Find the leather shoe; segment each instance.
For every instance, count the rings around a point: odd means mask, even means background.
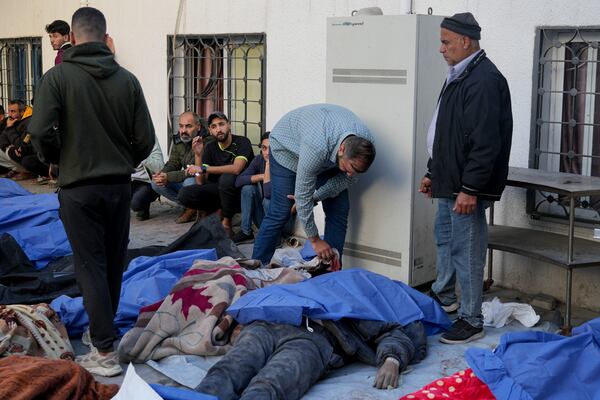
[[[176,223],[179,224],[192,222],[196,220],[197,216],[197,211],[193,209],[187,208],[186,208],[182,214],[176,219]]]

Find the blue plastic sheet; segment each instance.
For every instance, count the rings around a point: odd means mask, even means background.
[[[56,220],[44,225],[23,228],[8,232],[20,245],[24,252],[37,269],[41,269],[47,266],[49,262],[58,258],[72,254],[72,250],[66,235],[62,221]]]
[[[121,336],[131,329],[137,319],[140,308],[154,303],[165,298],[175,284],[192,265],[195,260],[217,260],[217,255],[215,249],[201,250],[184,250],[153,257],[144,256],[133,259],[123,277],[119,306],[115,318],[115,325]],[[61,296],[50,304],[57,312],[66,326],[70,336],[79,336],[88,325],[88,318],[83,308],[83,304],[80,298],[71,299],[65,296]]]
[[[36,195],[25,195],[16,197],[4,198],[0,198],[0,234],[19,229],[43,225],[59,220],[58,214],[59,202],[56,194],[38,194]]]
[[[4,178],[0,178],[0,198],[8,198],[16,196],[31,195],[31,193],[25,189],[20,185],[16,182],[10,179]]]
[[[165,400],[220,400],[216,397],[211,395],[204,394],[190,390],[167,386],[156,384],[150,384],[153,390],[154,390]]]
[[[59,218],[59,202],[56,194],[32,194],[10,179],[0,179],[0,233],[7,233],[13,236],[24,252],[37,269],[42,269],[51,261],[63,256],[73,254],[62,224]]]
[[[571,337],[541,332],[525,332],[509,333],[502,336],[496,350],[473,348],[466,350],[465,356],[468,363],[478,377],[489,386],[498,400],[524,400],[541,399],[552,400],[575,399],[600,399],[600,318],[591,321],[575,331],[576,335]]]
[[[375,273],[360,269],[352,269],[322,275],[297,284],[275,285],[249,292],[228,308],[227,312],[243,325],[258,320],[299,326],[303,315],[311,318],[335,320],[346,317],[350,318],[396,322],[404,325],[417,320],[423,321],[430,335],[446,329],[451,325],[446,314],[437,303],[427,296],[405,284]]]

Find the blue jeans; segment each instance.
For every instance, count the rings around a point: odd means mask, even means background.
[[[252,224],[254,223],[256,227],[260,227],[265,213],[262,202],[262,195],[260,185],[256,184],[249,184],[251,185],[246,185],[241,188],[241,227],[242,232],[249,236],[252,232]]]
[[[296,218],[296,214],[295,214],[290,216],[290,217],[284,226],[282,230],[282,234],[285,239],[294,235]],[[270,203],[270,199],[265,198],[262,200],[262,204],[264,212],[263,216],[267,214],[269,209]]]
[[[287,198],[287,195],[295,193],[296,173],[282,166],[276,162],[272,155],[270,155],[270,168],[272,192],[269,209],[261,225],[254,247],[252,258],[260,260],[265,265],[270,262],[276,247],[280,243],[282,230],[290,218],[290,213],[293,201]],[[344,247],[349,209],[349,200],[348,191],[344,190],[338,196],[326,199],[322,202],[325,215],[325,225],[324,240],[333,248],[337,248],[341,257]],[[317,189],[334,176],[343,173],[337,166],[320,173],[317,179]]]
[[[483,276],[488,238],[487,224],[485,210],[490,204],[486,201],[478,200],[476,211],[471,214],[458,214],[452,211],[455,200],[441,197],[438,201],[438,210],[435,222],[435,234],[437,250],[437,276],[432,289],[443,303],[447,305],[456,301],[455,285],[457,278],[461,289],[461,304],[458,316],[468,322],[475,327],[482,327],[483,321],[481,310],[483,283]]]
[[[153,182],[151,184],[153,190],[158,194],[178,204],[181,204],[178,200],[178,194],[181,188],[185,186],[195,185],[195,177],[190,177],[181,182],[169,182],[164,186],[160,186]]]

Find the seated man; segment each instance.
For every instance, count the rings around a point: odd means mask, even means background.
[[[25,104],[22,100],[9,100],[8,111],[8,117],[6,121],[5,128],[0,134],[0,165],[11,170],[6,177],[18,180],[29,179],[32,176],[20,165],[20,151],[14,151],[19,149],[22,144],[27,132],[25,132],[30,114],[24,118],[23,117],[27,108]]]
[[[195,156],[195,161],[186,170],[187,174],[196,176],[196,185],[185,186],[179,192],[178,199],[180,203],[189,208],[210,213],[222,209],[223,226],[231,235],[231,219],[235,213],[240,212],[240,189],[235,186],[236,178],[252,160],[254,156],[251,143],[246,137],[231,134],[231,126],[226,115],[221,112],[214,112],[208,118],[209,131],[216,141],[206,144],[199,138],[194,138],[192,146]]]
[[[179,141],[175,141],[171,148],[169,159],[162,169],[152,176],[152,189],[157,193],[176,203],[181,204],[178,200],[178,194],[182,187],[195,184],[194,176],[186,173],[186,167],[191,164],[194,164],[195,156],[192,147],[192,140],[196,137],[202,137],[204,133],[200,118],[195,112],[188,111],[183,113],[179,117]],[[186,209],[175,222],[180,223],[184,223],[193,221],[195,217],[195,210],[190,209]]]
[[[132,180],[131,203],[131,209],[136,212],[136,219],[143,221],[149,219],[150,215],[149,210],[151,203],[160,196],[153,190],[151,185],[152,181],[151,176],[157,172],[162,170],[164,166],[164,161],[162,151],[159,144],[158,138],[155,138],[155,143],[151,154],[137,166],[136,170],[131,176]]]
[[[305,320],[306,326],[297,326],[256,321],[243,328],[233,347],[222,359],[212,366],[196,390],[202,393],[216,395],[220,400],[243,399],[299,399],[320,379],[331,369],[338,368],[355,360],[378,367],[373,385],[379,389],[397,388],[400,373],[410,364],[419,362],[425,358],[427,340],[425,328],[421,321],[414,321],[405,326],[395,323],[344,318],[337,321],[327,320],[319,321]]]
[[[46,184],[49,178],[50,170],[49,165],[40,160],[30,141],[30,135],[28,127],[33,111],[32,107],[26,106],[25,110],[18,124],[15,129],[16,134],[14,144],[12,144],[6,149],[6,153],[12,161],[19,165],[24,171],[12,179],[20,179],[29,178],[31,174],[39,176],[38,182],[42,184]]]
[[[254,239],[252,228],[252,222],[258,229],[269,207],[271,196],[271,184],[269,162],[269,132],[262,134],[260,146],[261,152],[260,157],[255,157],[248,167],[236,178],[236,187],[241,188],[241,222],[240,231],[234,236],[233,241],[236,243],[243,243]],[[284,236],[293,234],[295,219],[293,215],[284,228]]]

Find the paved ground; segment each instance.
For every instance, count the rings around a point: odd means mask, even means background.
[[[132,212],[130,238],[130,248],[136,248],[151,245],[166,245],[187,231],[193,224],[176,224],[174,221],[182,210],[171,202],[164,201],[153,203],[150,210],[151,218],[146,221],[138,221]],[[514,302],[527,303],[531,302],[532,296],[527,294],[494,286],[485,295],[486,300],[490,300],[494,297],[498,297],[504,302]],[[178,386],[175,382],[146,365],[136,366],[136,371],[149,383],[159,383]],[[564,310],[564,305],[560,304],[556,311],[548,311],[540,309],[535,309],[541,316],[543,321],[548,321],[557,326],[561,324],[561,314]],[[585,309],[573,308],[573,327],[586,321],[599,316],[600,314]],[[25,188],[34,193],[47,193],[53,191],[47,186],[37,185],[34,180],[20,182]],[[87,350],[80,340],[75,340],[73,344],[77,353],[82,354]],[[121,383],[124,375],[114,378],[98,378],[99,381],[107,383]],[[239,247],[243,253],[249,255],[252,249],[252,245],[244,245]],[[439,371],[436,369],[431,371],[432,380],[439,376]]]

